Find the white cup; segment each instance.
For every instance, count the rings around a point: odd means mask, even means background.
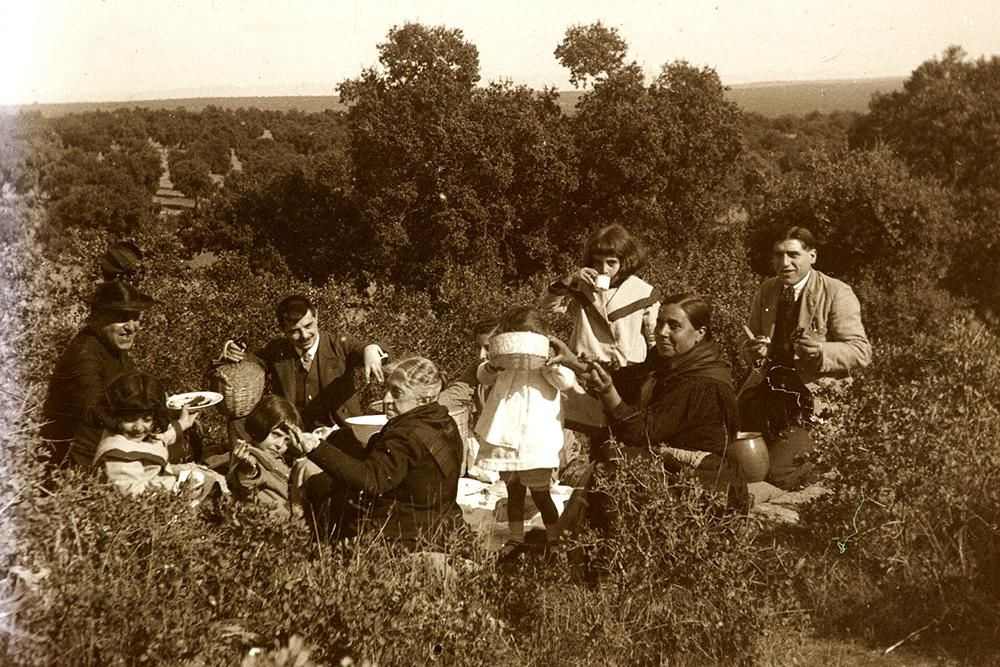
[[[594,282],[595,289],[603,291],[610,288],[610,283],[611,277],[605,274],[599,274],[595,279],[595,284]]]

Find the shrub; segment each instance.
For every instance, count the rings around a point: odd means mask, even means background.
[[[817,556],[802,574],[802,583],[815,601],[820,626],[845,626],[879,641],[894,641],[928,625],[928,633],[962,654],[969,642],[995,642],[1000,584],[997,574],[998,535],[995,527],[1000,519],[1000,498],[993,478],[1000,461],[994,444],[999,437],[1000,367],[995,336],[966,319],[945,320],[934,333],[915,334],[911,345],[882,341],[877,364],[853,387],[854,401],[838,424],[828,424],[822,436],[821,465],[833,471],[834,492],[807,511],[800,532]],[[852,533],[843,552],[835,543]]]
[[[410,664],[434,655],[446,664],[493,664],[504,659],[507,641],[485,602],[486,589],[478,584],[490,566],[458,560],[458,546],[453,561],[461,567],[461,578],[428,566],[427,560],[402,553],[371,537],[333,550],[311,546],[307,532],[296,526],[273,523],[265,512],[252,506],[191,507],[191,498],[168,493],[151,493],[132,499],[77,473],[59,479],[56,493],[19,506],[20,520],[35,533],[18,535],[22,548],[15,561],[24,570],[45,574],[45,586],[33,592],[19,619],[22,640],[3,644],[4,653],[22,664],[174,664],[195,659],[205,664],[230,664],[251,647],[276,646],[297,635],[314,647],[313,658],[324,664],[348,655],[368,659],[377,664]]]
[[[607,536],[589,529],[569,540],[602,560],[610,575],[597,590],[572,582],[565,559],[547,568],[526,569],[511,577],[504,587],[509,592],[500,600],[503,612],[534,663],[558,665],[595,664],[715,664],[753,661],[772,612],[768,599],[768,574],[758,566],[767,548],[757,543],[758,530],[754,524],[736,516],[722,517],[722,500],[691,479],[675,481],[650,459],[632,459],[598,477],[598,489],[611,495],[614,520]]]

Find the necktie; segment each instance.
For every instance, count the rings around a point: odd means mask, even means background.
[[[794,286],[787,285],[783,287],[783,288],[780,296],[781,300],[787,303],[794,303],[796,299],[795,298],[795,293]]]
[[[313,358],[312,354],[308,350],[301,355],[301,363],[304,369],[304,370],[308,371],[310,369]]]

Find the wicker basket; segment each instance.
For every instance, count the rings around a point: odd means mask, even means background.
[[[544,366],[548,358],[550,342],[546,336],[530,332],[509,332],[495,335],[490,340],[490,359],[493,364],[507,370],[527,370],[536,369]]]
[[[222,394],[223,400],[218,407],[227,416],[232,419],[244,417],[256,406],[264,392],[266,372],[262,362],[249,354],[242,362],[220,364],[210,372],[210,382],[212,390]]]
[[[467,439],[472,436],[470,425],[470,410],[466,405],[460,407],[449,409],[449,414],[455,422],[458,427],[459,432],[464,442]]]

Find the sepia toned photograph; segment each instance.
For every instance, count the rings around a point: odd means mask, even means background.
[[[499,2],[295,0],[12,0],[0,3],[0,475],[0,664],[306,667],[680,665],[961,667],[1000,664],[1000,7],[980,0],[839,2],[795,0]]]

